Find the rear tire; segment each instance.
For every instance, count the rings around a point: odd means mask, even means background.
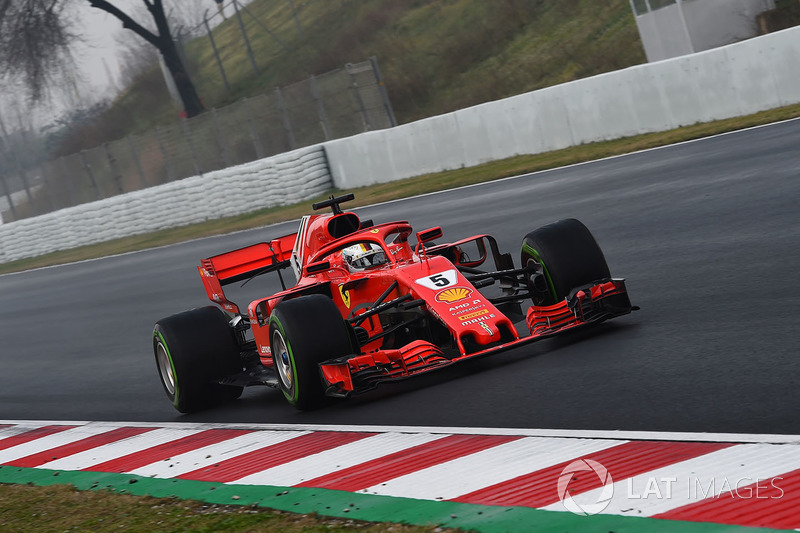
[[[542,227],[526,235],[522,242],[521,263],[523,267],[533,264],[537,266],[538,275],[542,276],[537,283],[532,282],[528,283],[534,294],[533,301],[534,305],[552,305],[564,300],[573,288],[610,277],[609,269],[601,249],[586,226],[576,219],[564,219]]]
[[[213,381],[243,370],[237,341],[225,314],[217,307],[209,306],[188,311],[165,318],[156,323],[153,334],[153,345],[156,362],[163,388],[175,408],[182,413],[194,412],[224,402],[238,398],[242,393],[243,387],[222,385]]]
[[[319,408],[327,402],[319,365],[323,361],[353,353],[348,329],[336,305],[329,297],[322,295],[309,295],[282,302],[276,306],[270,317],[269,328],[272,355],[281,390],[288,401],[298,409],[307,410]]]

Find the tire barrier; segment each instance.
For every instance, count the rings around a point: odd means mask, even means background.
[[[317,196],[331,188],[332,184],[324,148],[317,145],[206,174],[168,183],[22,220],[0,225],[0,263],[22,259],[133,235],[142,234],[249,212],[263,208],[294,204]]]

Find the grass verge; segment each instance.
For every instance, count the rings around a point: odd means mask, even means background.
[[[356,207],[489,181],[511,176],[554,168],[681,142],[793,118],[800,117],[800,103],[743,117],[698,124],[664,132],[652,133],[614,140],[581,145],[542,154],[524,155],[471,167],[421,176],[398,181],[355,189],[356,200],[347,207]],[[311,201],[289,206],[265,209],[250,213],[162,231],[150,234],[138,235],[21,260],[0,264],[0,274],[15,272],[107,256],[177,243],[192,239],[259,227],[278,222],[296,219],[309,212]]]
[[[308,533],[325,531],[338,533],[356,531],[365,533],[391,531],[399,533],[422,533],[445,530],[441,528],[370,522],[332,517],[324,517],[314,513],[298,514],[252,506],[221,505],[197,501],[113,493],[106,491],[79,490],[71,485],[36,486],[0,485],[0,531],[9,533],[37,531],[91,531],[96,533],[134,531],[207,532],[221,532],[226,531]]]

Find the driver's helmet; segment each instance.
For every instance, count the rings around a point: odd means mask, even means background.
[[[352,271],[357,271],[385,264],[387,261],[386,255],[381,246],[374,243],[361,243],[342,249],[342,255],[348,267]]]

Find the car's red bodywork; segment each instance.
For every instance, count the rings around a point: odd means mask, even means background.
[[[252,301],[246,310],[256,350],[264,367],[273,366],[269,330],[269,314],[283,300],[310,294],[328,294],[352,329],[360,347],[358,352],[320,363],[320,374],[329,396],[344,396],[372,388],[380,382],[401,379],[470,358],[517,346],[580,326],[630,312],[631,308],[622,279],[609,279],[581,288],[554,306],[529,306],[521,325],[529,330],[520,332],[504,310],[498,307],[524,298],[525,287],[512,280],[524,274],[524,269],[514,270],[509,255],[499,254],[493,237],[481,234],[450,244],[425,247],[425,243],[442,235],[439,227],[416,234],[416,245],[411,245],[412,227],[404,221],[376,225],[361,222],[353,212],[341,212],[335,204],[333,212],[303,217],[297,233],[205,259],[198,269],[209,298],[234,315],[242,311],[224,296],[223,285],[247,279],[260,273],[292,267],[298,283],[278,293]],[[360,243],[375,243],[383,249],[387,263],[358,272],[350,271],[342,256],[342,249]],[[503,279],[510,282],[504,289],[506,297],[489,299],[478,288]],[[492,274],[475,274],[491,254],[497,267]],[[478,250],[478,257],[470,259],[460,252],[467,244]],[[394,321],[385,319],[386,311],[402,317]]]

